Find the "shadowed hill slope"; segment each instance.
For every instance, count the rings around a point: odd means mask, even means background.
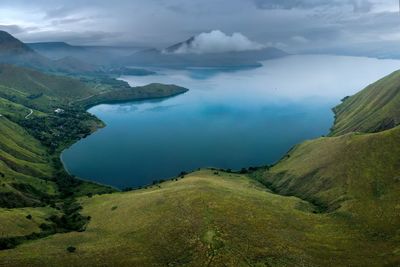
[[[4,31],[0,31],[0,63],[14,64],[22,66],[35,68],[43,70],[54,71],[59,67],[50,60],[43,56],[37,53],[32,49],[28,46],[8,33]]]
[[[0,54],[15,55],[26,53],[34,53],[33,49],[21,42],[8,33],[4,31],[0,31]]]

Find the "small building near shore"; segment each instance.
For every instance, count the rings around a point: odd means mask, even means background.
[[[60,114],[64,113],[64,110],[60,108],[56,108],[58,109],[54,110],[55,113]]]

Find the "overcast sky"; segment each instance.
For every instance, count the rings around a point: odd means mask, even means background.
[[[6,30],[26,42],[49,41],[64,41],[74,44],[127,45],[137,45],[161,47],[179,42],[197,34],[218,30],[227,34],[240,33],[256,44],[276,46],[292,52],[308,49],[349,49],[357,47],[365,49],[374,49],[400,47],[400,17],[398,0],[78,0],[0,0],[0,29]]]

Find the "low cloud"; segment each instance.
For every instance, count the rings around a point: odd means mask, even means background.
[[[90,45],[102,43],[103,41],[114,40],[120,37],[122,33],[114,32],[92,31],[79,32],[71,31],[41,31],[34,33],[23,33],[16,36],[27,42],[53,41],[63,41],[74,45],[78,44],[85,45]]]
[[[253,50],[258,50],[264,48],[265,46],[256,42],[252,41],[241,33],[234,33],[231,35],[226,34],[218,30],[214,30],[207,33],[202,33],[196,36],[189,42],[184,43],[176,50],[173,52],[178,54],[195,53],[197,54],[212,53],[235,52]]]
[[[0,25],[0,30],[5,31],[11,34],[17,34],[37,29],[38,28],[32,27],[26,27],[24,28],[17,25]]]

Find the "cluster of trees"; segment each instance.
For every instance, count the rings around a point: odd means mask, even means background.
[[[18,123],[23,127],[28,130],[29,133],[37,139],[44,145],[49,148],[49,152],[52,154],[59,148],[80,138],[85,137],[91,133],[91,126],[93,122],[97,122],[97,118],[82,110],[70,109],[57,115],[38,117],[34,117],[28,120],[22,120]]]
[[[38,94],[32,94],[27,97],[28,99],[33,100],[41,97],[45,94],[41,93],[36,93]]]

